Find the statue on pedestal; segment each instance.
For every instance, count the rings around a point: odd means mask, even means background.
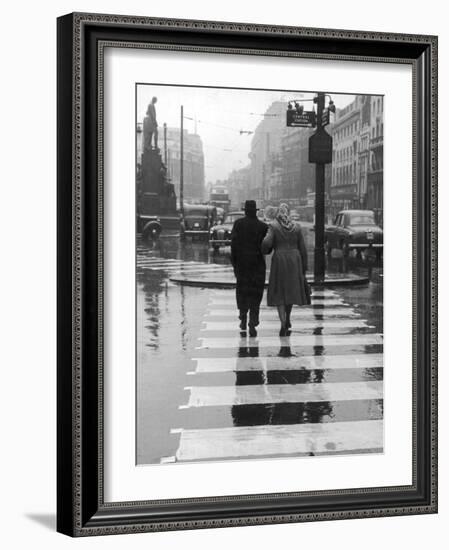
[[[144,150],[149,152],[152,148],[151,144],[154,135],[154,148],[157,152],[158,148],[158,126],[156,116],[156,112],[155,105],[157,101],[157,97],[153,97],[151,102],[148,106],[145,119],[143,123],[144,145]]]

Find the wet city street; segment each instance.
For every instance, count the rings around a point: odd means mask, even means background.
[[[264,294],[257,337],[241,336],[235,300],[235,290],[224,285],[213,285],[214,281],[233,281],[228,247],[213,252],[206,241],[180,241],[179,236],[165,232],[153,245],[138,240],[136,263],[137,275],[137,464],[153,464],[192,461],[383,452],[383,273],[382,262],[373,255],[344,257],[340,250],[334,250],[328,260],[328,274],[343,277],[357,275],[368,279],[367,284],[352,284],[313,289],[312,306],[293,307],[291,336],[279,337],[279,323],[276,308],[267,308]],[[309,273],[313,273],[313,232],[308,225],[303,228],[309,253]],[[197,286],[183,284],[193,280]]]

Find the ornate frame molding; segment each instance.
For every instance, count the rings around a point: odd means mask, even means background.
[[[58,24],[59,69],[58,74],[58,141],[65,140],[58,153],[58,281],[58,318],[71,323],[58,333],[58,395],[66,403],[59,407],[58,448],[58,531],[75,536],[82,536],[168,530],[386,516],[437,512],[437,38],[432,36],[232,23],[77,13],[60,18]],[[97,139],[95,164],[97,205],[95,227],[85,218],[86,153],[85,128],[83,109],[90,84],[86,84],[87,44],[86,34],[91,29],[105,29],[115,37],[96,41],[96,51],[91,52],[90,69],[95,58],[98,82],[96,131],[102,136],[103,66],[104,47],[149,48],[234,54],[288,56],[390,63],[408,63],[413,66],[414,152],[413,157],[414,209],[413,229],[416,242],[413,259],[414,397],[418,399],[417,376],[418,348],[421,343],[428,360],[429,433],[428,437],[428,487],[426,499],[406,505],[394,504],[332,510],[325,508],[294,513],[242,514],[235,508],[235,517],[199,518],[194,515],[189,519],[155,521],[148,510],[155,505],[236,503],[254,500],[254,495],[240,495],[235,497],[111,503],[103,503],[102,463],[103,389],[102,367],[103,359],[102,323],[103,297],[102,263],[103,221],[103,158],[102,139]],[[337,54],[300,50],[182,45],[121,40],[120,32],[160,30],[187,31],[193,36],[197,33],[232,36],[242,39],[265,36],[267,41],[280,36],[303,40],[313,48],[330,40],[338,40],[343,50],[345,41],[363,50],[363,45],[383,44],[387,51],[392,44],[400,45],[401,56],[359,54],[348,52]],[[95,360],[98,368],[95,387],[86,397],[86,324],[91,321],[85,317],[86,286],[95,288],[99,327]],[[392,487],[318,492],[256,495],[261,500],[291,497],[347,497],[379,493],[403,495],[419,491],[417,456],[414,448],[414,483],[409,487]],[[83,412],[91,402],[98,415],[96,472],[86,465],[86,447],[89,443],[83,423]],[[86,271],[87,259],[83,236],[86,230],[95,230],[98,245],[95,283]],[[422,304],[417,298],[419,292],[424,293],[428,334],[418,334],[417,313]],[[422,265],[423,250],[418,247],[422,225],[429,233],[428,266]],[[427,185],[424,194],[428,204],[418,217],[418,184]],[[87,492],[86,481],[94,478],[98,483],[94,490]],[[70,140],[63,136],[70,118],[72,129]],[[417,270],[424,283],[428,288],[418,288]],[[416,434],[417,426],[414,422],[414,444],[418,445]],[[412,50],[425,52],[414,58]],[[406,56],[407,47],[412,49],[410,57]],[[70,256],[62,249],[70,246]],[[67,277],[69,272],[71,283],[69,292]],[[70,59],[71,67],[62,67]],[[414,402],[414,417],[418,413]],[[98,397],[94,404],[93,392]],[[67,189],[70,178],[71,192]],[[70,171],[66,166],[70,158]]]

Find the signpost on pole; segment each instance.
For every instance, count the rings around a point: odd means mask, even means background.
[[[316,164],[315,212],[315,239],[314,262],[314,274],[315,282],[323,282],[325,277],[325,252],[324,248],[325,238],[325,165],[332,162],[332,138],[326,131],[324,127],[330,123],[330,112],[335,112],[335,106],[329,95],[329,105],[325,109],[325,100],[326,96],[325,92],[320,92],[312,99],[317,106],[316,111],[305,111],[300,103],[304,101],[313,101],[307,99],[289,101],[286,113],[286,126],[292,127],[316,128],[315,132],[309,139],[309,162]]]
[[[332,138],[326,131],[324,127],[329,123],[329,109],[324,109],[325,101],[325,93],[319,92],[314,100],[317,105],[317,130],[309,139],[309,162],[316,164],[315,211],[315,239],[314,262],[314,274],[315,282],[323,282],[325,278],[325,250],[324,246],[325,242],[325,165],[332,162]]]
[[[287,127],[301,127],[312,128],[316,127],[316,115],[314,111],[302,111],[291,108],[287,110]]]

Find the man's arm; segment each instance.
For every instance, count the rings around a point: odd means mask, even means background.
[[[267,226],[267,230],[264,238],[262,242],[261,249],[263,254],[267,255],[271,253],[273,248],[274,240],[274,232],[272,226]]]
[[[238,220],[236,220],[233,225],[233,227],[231,233],[231,262],[235,270],[237,260],[238,238]]]

